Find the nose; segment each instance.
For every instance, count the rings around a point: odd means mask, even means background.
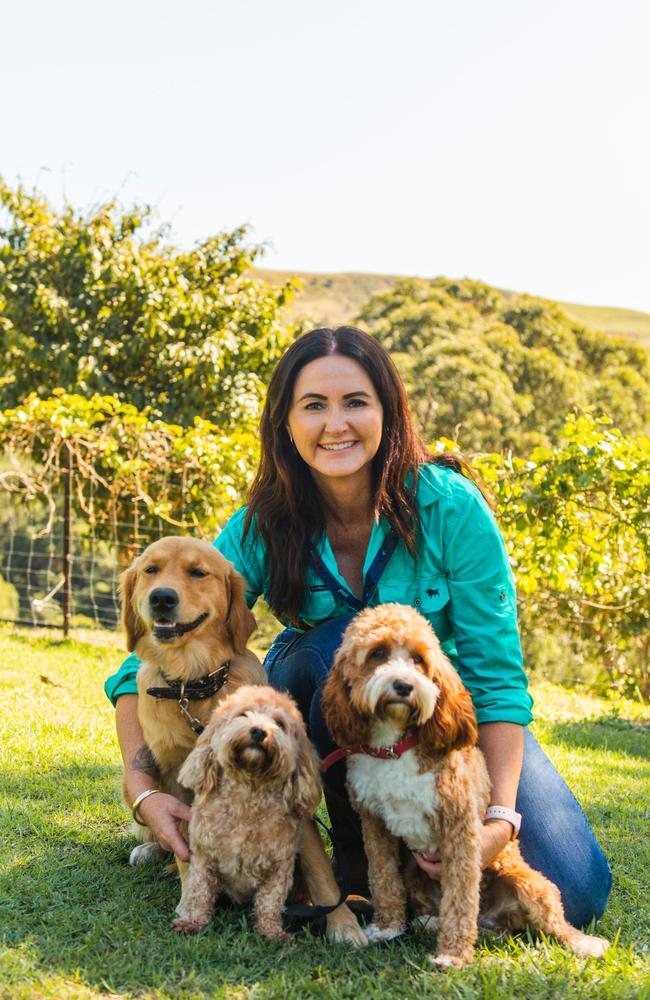
[[[406,697],[410,694],[413,689],[413,686],[407,683],[400,680],[393,681],[393,687],[396,693],[401,697]]]
[[[347,413],[342,407],[332,406],[332,407],[328,414],[325,426],[325,430],[331,433],[335,433],[343,431],[347,428],[348,424]]]
[[[259,744],[263,742],[267,735],[266,731],[258,727],[252,727],[250,730],[250,735],[254,743]]]
[[[179,600],[177,592],[170,588],[156,588],[151,593],[149,597],[150,606],[153,611],[161,613],[169,613],[178,606]]]

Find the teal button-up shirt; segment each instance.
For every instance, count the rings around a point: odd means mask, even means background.
[[[532,720],[532,701],[527,688],[517,624],[515,587],[503,539],[489,508],[475,485],[467,478],[447,468],[432,464],[420,467],[416,496],[422,525],[414,557],[400,540],[370,599],[369,606],[393,601],[413,606],[427,618],[471,694],[479,723],[505,721],[526,725]],[[245,507],[234,513],[214,544],[245,578],[247,603],[251,608],[259,596],[268,594],[269,575],[266,546],[253,529],[242,542]],[[326,588],[311,566],[307,567],[306,596],[299,618],[309,627],[348,613],[352,610]],[[135,677],[139,662],[132,654],[106,683],[105,691],[114,704],[120,694],[137,692]],[[364,564],[364,577],[390,528],[382,517],[373,526]],[[340,573],[326,534],[319,541],[318,551],[327,568],[347,591],[348,585]]]

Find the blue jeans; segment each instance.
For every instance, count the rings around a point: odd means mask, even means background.
[[[520,838],[521,853],[530,865],[544,874],[560,889],[567,919],[575,926],[583,926],[603,914],[611,887],[611,871],[577,800],[528,730],[525,729],[523,762],[516,807],[523,817]],[[268,652],[264,663],[270,685],[279,690],[288,691],[296,701],[307,724],[309,734],[322,758],[336,748],[323,719],[320,702],[321,689],[331,667],[344,630],[353,616],[345,616],[325,622],[304,634],[288,629],[277,636]],[[325,776],[326,788],[347,799],[345,788],[345,762],[340,762],[329,769]],[[350,827],[360,836],[358,822],[348,801]]]

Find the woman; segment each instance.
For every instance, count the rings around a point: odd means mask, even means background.
[[[576,800],[526,728],[532,717],[517,628],[514,586],[503,541],[482,493],[449,456],[432,457],[412,427],[405,390],[389,355],[372,337],[352,327],[314,330],[298,339],[287,351],[272,376],[261,424],[262,457],[247,506],[233,515],[215,544],[246,579],[249,607],[261,593],[286,628],[274,641],[264,662],[271,685],[294,695],[322,757],[334,748],[320,713],[320,690],[348,621],[362,607],[392,601],[413,605],[431,622],[445,650],[472,695],[479,725],[479,742],[492,780],[492,802],[506,818],[486,819],[483,829],[482,861],[487,864],[504,848],[523,815],[520,842],[525,859],[560,887],[568,921],[580,927],[603,913],[611,883],[610,869]],[[358,825],[345,793],[343,763],[326,774],[326,798],[339,843],[351,864],[356,890],[365,890],[365,864]],[[107,683],[107,692],[117,706],[118,735],[126,762],[141,750],[134,695],[137,660],[131,656]],[[168,796],[154,795],[142,802],[141,814],[163,845],[186,857],[187,849],[177,831],[178,818],[187,817],[187,808]],[[439,856],[416,856],[417,864],[433,878],[441,877]],[[129,791],[139,795],[141,779],[134,773]]]

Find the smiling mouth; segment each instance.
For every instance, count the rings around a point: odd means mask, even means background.
[[[185,623],[181,622],[175,622],[169,619],[162,618],[158,619],[153,622],[153,635],[159,641],[164,642],[168,642],[181,637],[199,627],[208,617],[208,612],[205,612],[193,621]]]
[[[324,450],[334,452],[338,452],[348,450],[358,443],[355,441],[349,441],[336,444],[321,444],[318,446],[324,449]]]

